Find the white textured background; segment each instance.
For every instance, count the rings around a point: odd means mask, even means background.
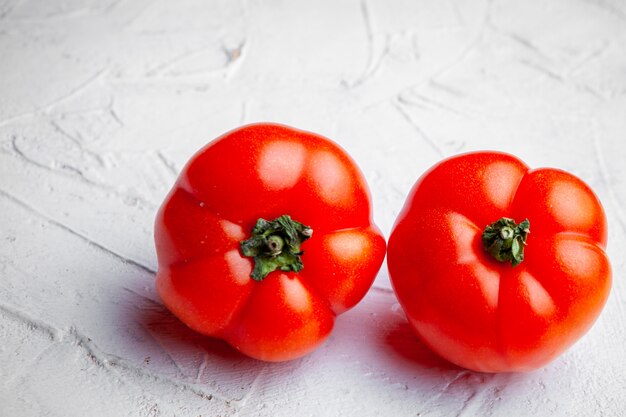
[[[514,415],[519,416],[620,416],[626,409],[626,292],[624,256],[626,233],[626,2],[617,0],[503,1],[382,1],[292,1],[0,0],[0,416],[378,416]],[[553,166],[571,171],[589,183],[604,203],[610,221],[609,252],[614,268],[614,288],[604,312],[590,333],[558,360],[535,373],[488,375],[460,370],[436,358],[412,337],[389,286],[385,267],[362,304],[339,318],[333,335],[321,349],[299,361],[266,365],[241,356],[222,343],[194,335],[168,313],[157,299],[153,283],[156,264],[152,235],[154,213],[188,157],[210,139],[241,124],[256,121],[276,121],[321,133],[340,143],[356,159],[370,183],[377,221],[387,236],[409,188],[422,172],[444,156],[473,149],[497,149],[514,153],[533,166]]]

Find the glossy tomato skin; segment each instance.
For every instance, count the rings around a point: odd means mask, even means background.
[[[303,356],[317,347],[330,335],[336,316],[357,304],[370,287],[384,258],[386,246],[381,233],[372,221],[369,191],[361,172],[347,154],[333,142],[318,135],[275,124],[253,124],[231,131],[210,143],[191,158],[158,212],[155,224],[155,237],[159,266],[156,281],[158,293],[165,304],[180,320],[198,332],[225,340],[246,355],[265,361],[283,361]],[[296,273],[275,271],[260,282],[250,277],[255,261],[242,255],[239,242],[248,239],[258,218],[273,219],[285,214],[312,228],[313,236],[302,244],[304,269]]]
[[[512,155],[493,152],[475,152],[452,157],[437,164],[421,177],[414,186],[394,227],[388,242],[388,267],[393,287],[412,327],[423,342],[444,358],[462,367],[484,372],[530,371],[541,367],[561,354],[587,331],[601,312],[610,291],[611,269],[605,250],[607,239],[606,217],[600,202],[588,186],[572,175],[557,169],[531,169]],[[529,218],[530,226],[524,261],[516,267],[496,260],[482,247],[481,235],[485,227],[503,217],[512,218],[518,222]]]

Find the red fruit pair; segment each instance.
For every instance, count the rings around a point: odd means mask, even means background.
[[[366,182],[352,159],[338,146],[322,136],[274,124],[255,124],[236,129],[209,143],[189,161],[156,217],[155,234],[158,259],[157,289],[166,306],[189,327],[201,333],[223,339],[242,352],[259,360],[278,361],[293,359],[312,351],[329,336],[336,316],[357,304],[369,289],[385,256],[385,240],[371,218],[371,203]],[[549,362],[585,333],[599,314],[610,290],[610,266],[604,251],[606,243],[606,219],[598,199],[583,182],[565,172],[551,169],[531,170],[516,158],[502,153],[482,152],[462,155],[441,162],[418,180],[389,238],[388,263],[393,287],[415,331],[431,349],[450,361],[471,369],[491,372],[535,369]]]

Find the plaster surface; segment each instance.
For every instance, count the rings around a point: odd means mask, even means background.
[[[624,255],[626,233],[626,3],[617,0],[449,1],[296,1],[0,0],[0,416],[7,416],[472,416],[621,416],[626,410],[626,292]],[[189,156],[211,139],[241,124],[271,120],[320,133],[342,145],[358,163],[370,185],[376,222],[387,236],[410,188],[419,175],[443,157],[470,150],[494,149],[513,153],[532,166],[552,166],[571,171],[589,184],[603,201],[610,225],[608,252],[614,269],[614,288],[602,315],[588,334],[559,359],[530,374],[478,374],[452,366],[428,351],[411,333],[390,286],[385,265],[370,292],[356,308],[339,317],[333,335],[320,349],[300,360],[268,365],[243,357],[223,343],[193,334],[163,307],[153,287],[156,259],[152,234],[154,214]]]

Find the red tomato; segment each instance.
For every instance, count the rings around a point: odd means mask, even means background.
[[[372,284],[385,255],[385,242],[378,228],[372,223],[369,193],[363,176],[348,155],[330,140],[317,135],[274,124],[255,124],[233,130],[210,143],[189,161],[157,215],[155,229],[155,236],[158,258],[157,289],[165,305],[187,325],[198,332],[225,340],[241,352],[255,358],[268,361],[290,360],[310,352],[329,336],[336,316],[357,304]]]
[[[532,170],[513,156],[492,152],[476,152],[453,157],[438,163],[417,181],[393,229],[388,245],[388,266],[393,287],[413,329],[425,344],[444,358],[465,368],[486,372],[527,371],[541,367],[562,353],[589,329],[601,311],[610,291],[611,269],[606,253],[607,227],[603,208],[591,189],[579,179],[561,170],[544,168]]]

